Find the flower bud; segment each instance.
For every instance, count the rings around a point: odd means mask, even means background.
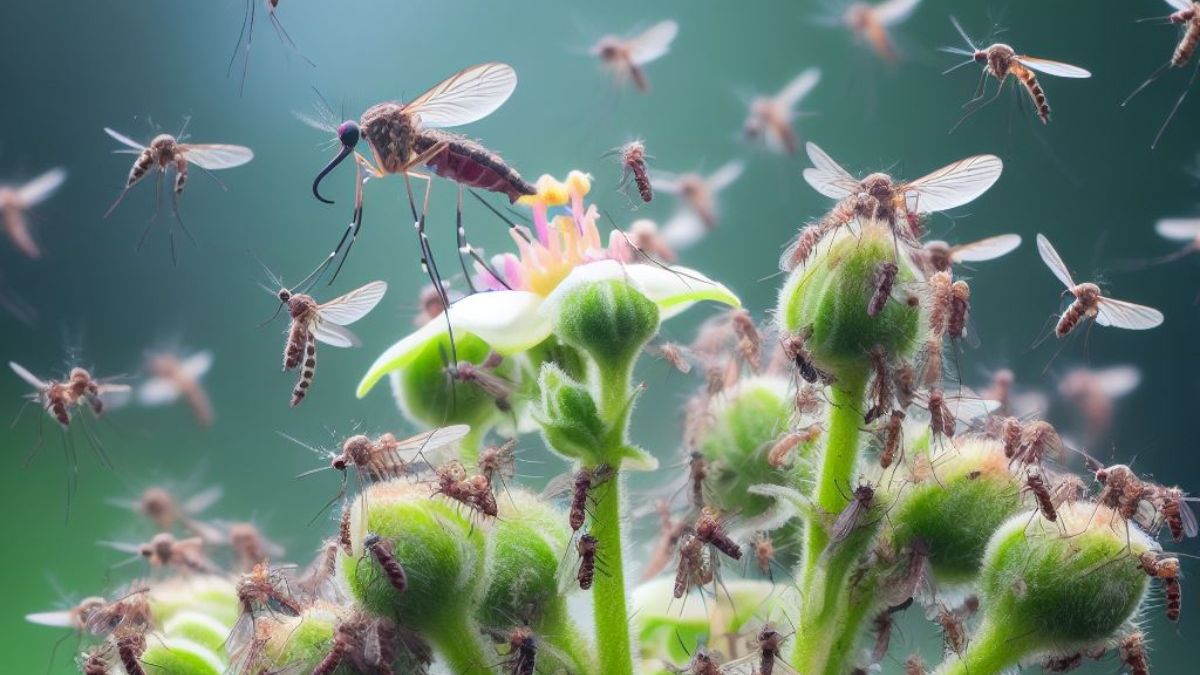
[[[905,286],[920,277],[907,257],[899,253],[891,230],[881,222],[867,222],[855,234],[843,227],[825,236],[817,245],[807,264],[794,270],[780,293],[777,311],[781,330],[792,335],[807,332],[806,346],[818,367],[836,376],[844,368],[865,369],[868,352],[877,345],[894,358],[906,357],[914,351],[920,334],[921,309],[901,298]],[[891,298],[875,316],[869,316],[867,307],[876,291],[877,271],[883,263],[895,263],[898,267]]]
[[[571,536],[567,523],[566,514],[523,490],[511,489],[499,496],[500,514],[488,537],[488,566],[483,597],[476,615],[483,626],[504,629],[521,623],[538,628],[549,604],[565,602],[565,592],[574,585],[565,585],[566,577],[559,574],[560,563]]]
[[[230,632],[231,626],[223,623],[206,614],[189,610],[184,610],[175,614],[163,624],[163,633],[168,636],[185,638],[203,646],[217,653],[223,649]]]
[[[482,431],[505,418],[505,406],[511,406],[513,401],[499,401],[475,384],[451,377],[448,368],[452,366],[452,355],[456,356],[459,363],[471,363],[478,367],[486,361],[492,353],[491,347],[475,335],[456,333],[453,352],[448,335],[442,335],[426,343],[404,368],[390,372],[393,395],[402,414],[408,419],[421,426],[434,427],[456,424],[465,424]],[[512,359],[503,359],[496,368],[487,372],[508,380],[515,378],[517,369],[512,366]]]
[[[552,300],[558,304],[556,332],[564,342],[588,354],[603,372],[626,372],[647,342],[657,333],[659,322],[659,310],[657,304],[645,296],[631,284],[621,280],[609,279],[600,281],[586,280],[572,287],[560,286]]]
[[[573,379],[554,363],[544,363],[541,370],[540,381],[541,402],[540,409],[536,414],[549,447],[564,457],[581,460],[586,464],[594,465],[602,462],[603,452],[608,445],[608,431],[588,387]]]
[[[213,650],[183,637],[173,637],[151,634],[146,636],[147,647],[140,659],[144,672],[148,675],[221,675],[227,671],[225,664]]]

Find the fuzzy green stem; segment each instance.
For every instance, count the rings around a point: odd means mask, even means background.
[[[593,489],[594,509],[590,532],[598,541],[596,557],[603,570],[595,575],[593,591],[593,603],[597,651],[599,658],[599,672],[608,675],[633,675],[633,659],[630,641],[630,625],[626,602],[626,588],[623,569],[619,476],[615,476]]]
[[[597,674],[595,656],[585,637],[571,618],[564,598],[560,597],[548,604],[541,622],[541,632],[546,642],[562,653],[565,658],[573,668],[570,672],[579,675],[593,675]]]
[[[631,361],[624,369],[596,367],[592,378],[597,384],[599,388],[598,406],[601,418],[610,429],[627,429],[631,408],[629,402],[633,363]]]
[[[951,656],[935,671],[936,675],[993,675],[1004,671],[1014,665],[1024,656],[1030,653],[1036,647],[1033,643],[1035,636],[1031,634],[1010,636],[998,625],[985,619],[971,638],[967,649],[963,657]]]
[[[824,673],[839,675],[841,671],[830,669],[841,662],[853,642],[839,641],[836,650],[830,636],[840,634],[839,623],[843,618],[843,608],[837,604],[845,601],[844,585],[848,564],[838,556],[824,555],[829,539],[826,522],[819,516],[807,521],[805,546],[800,588],[803,608],[794,649],[793,663],[800,672],[815,674]],[[868,373],[862,369],[843,368],[833,389],[830,410],[829,428],[816,482],[815,503],[821,512],[835,516],[849,503],[858,456],[862,405]]]
[[[871,581],[855,589],[843,613],[837,629],[836,638],[830,643],[826,665],[826,673],[839,673],[850,672],[845,661],[851,655],[861,636],[864,623],[878,604],[875,594],[876,580],[873,576]]]
[[[427,627],[425,633],[449,667],[450,672],[463,675],[474,675],[493,674],[497,671],[491,665],[499,660],[495,656],[489,657],[484,650],[479,637],[479,632],[473,621],[466,619],[462,613],[449,612],[444,620],[435,625]]]

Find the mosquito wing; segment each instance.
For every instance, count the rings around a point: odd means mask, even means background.
[[[344,326],[352,324],[370,312],[381,300],[387,289],[386,281],[374,281],[319,306],[319,314],[322,320]]]
[[[49,385],[41,380],[19,364],[10,361],[9,366],[15,373],[35,389],[42,390],[46,389]]]
[[[706,183],[711,191],[715,194],[721,191],[733,183],[744,173],[745,163],[740,160],[734,160],[727,163],[718,169],[706,179]]]
[[[660,192],[675,195],[679,195],[682,191],[682,187],[680,177],[676,174],[657,171],[651,171],[649,176],[654,190]]]
[[[1186,241],[1193,240],[1200,236],[1200,218],[1192,219],[1163,219],[1158,221],[1155,226],[1156,232],[1161,236],[1167,239],[1181,241]]]
[[[484,63],[464,69],[430,89],[405,106],[406,111],[417,114],[422,124],[427,127],[452,127],[470,123],[486,117],[497,109],[512,95],[517,83],[516,73],[510,66],[500,63]]]
[[[643,65],[662,57],[668,52],[671,44],[678,32],[678,24],[672,20],[665,20],[652,26],[640,34],[630,39],[626,43],[630,61],[636,65]]]
[[[318,319],[313,328],[313,336],[322,343],[341,348],[348,348],[361,346],[361,342],[357,336],[348,329],[334,323]]]
[[[39,625],[62,628],[73,628],[77,627],[77,617],[75,613],[69,610],[61,610],[57,611],[40,612],[28,614],[24,617],[27,622]]]
[[[1127,395],[1137,388],[1141,380],[1141,372],[1136,366],[1128,365],[1120,365],[1094,371],[1092,375],[1102,391],[1112,398],[1118,398]]]
[[[254,155],[252,150],[244,146],[220,144],[184,144],[180,148],[186,160],[206,170],[218,170],[232,168],[245,164],[252,160]]]
[[[891,26],[902,22],[908,18],[922,0],[888,0],[874,7],[873,13],[881,25],[886,26]]]
[[[681,210],[673,216],[663,225],[661,232],[662,239],[671,249],[678,250],[689,248],[699,242],[707,233],[708,229],[697,215],[692,210]]]
[[[1191,8],[1192,4],[1191,0],[1166,0],[1167,3],[1178,10],[1187,10]]]
[[[917,208],[920,212],[927,213],[949,210],[966,204],[976,199],[990,188],[999,178],[1003,168],[1003,164],[1000,158],[993,155],[977,155],[955,162],[914,181],[905,186],[905,193],[918,195]]]
[[[1015,59],[1027,67],[1049,75],[1071,78],[1091,78],[1091,73],[1085,69],[1061,62],[1027,56],[1020,56]]]
[[[987,238],[973,242],[953,247],[951,254],[952,261],[956,263],[967,262],[980,262],[998,258],[1016,249],[1020,244],[1022,240],[1020,236],[1015,234],[1006,234]]]
[[[399,451],[426,450],[430,451],[449,446],[459,442],[469,434],[471,428],[467,425],[459,424],[440,428],[427,432],[421,433],[399,441],[396,449]]]
[[[109,136],[121,143],[139,152],[145,149],[145,146],[112,129],[106,127],[104,130]]]
[[[814,166],[804,170],[803,175],[806,181],[819,193],[830,198],[840,200],[857,192],[860,188],[860,181],[856,179],[813,142],[807,142],[806,151]]]
[[[143,406],[152,407],[169,404],[177,400],[181,394],[180,389],[169,379],[157,377],[151,377],[144,381],[138,389],[137,394],[138,403]]]
[[[1133,303],[1101,297],[1096,322],[1103,326],[1110,326],[1134,330],[1143,330],[1156,327],[1163,322],[1164,316],[1160,311],[1150,307]]]
[[[182,508],[185,513],[189,515],[194,515],[207,509],[220,500],[223,494],[223,488],[219,485],[214,485],[197,493],[188,499],[182,504]]]
[[[1184,534],[1189,538],[1194,538],[1200,535],[1200,524],[1198,524],[1196,516],[1192,508],[1188,502],[1181,500],[1179,510],[1184,529]]]
[[[782,109],[791,112],[803,98],[807,96],[820,81],[821,71],[816,67],[806,69],[799,74],[776,95],[774,100]]]
[[[198,379],[208,372],[212,365],[214,357],[212,352],[208,350],[202,350],[194,354],[183,361],[180,367],[184,375],[192,379]]]
[[[1039,233],[1037,236],[1037,246],[1039,254],[1046,265],[1059,280],[1069,289],[1073,289],[1076,285],[1068,269],[1057,252],[1047,238],[1043,235]]]
[[[53,192],[59,188],[66,178],[66,171],[61,168],[55,168],[28,182],[17,191],[19,201],[27,207],[35,206],[49,197]]]

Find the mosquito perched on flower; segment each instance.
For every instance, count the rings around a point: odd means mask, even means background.
[[[165,351],[148,354],[146,361],[146,370],[152,375],[137,388],[137,400],[143,406],[157,406],[171,403],[182,397],[188,404],[198,424],[205,427],[210,426],[214,420],[213,408],[207,393],[199,381],[212,366],[213,356],[212,351],[202,350],[184,358],[173,352]]]
[[[281,287],[276,294],[282,305],[286,305],[291,319],[285,346],[283,365],[285,372],[302,366],[300,378],[294,388],[290,405],[294,407],[303,401],[315,375],[317,342],[323,342],[332,346],[344,348],[358,346],[358,338],[345,327],[361,319],[379,303],[388,288],[386,282],[374,281],[325,303],[318,303],[312,296]]]
[[[308,65],[315,67],[315,64],[300,52],[296,44],[284,28],[277,15],[280,0],[244,0],[245,10],[243,22],[234,51],[230,59],[227,69],[227,77],[231,74],[239,53],[245,44],[244,58],[239,89],[239,95],[244,94],[244,90],[249,64],[257,6],[258,2],[264,2],[268,18],[280,42],[288,46]]]
[[[61,168],[55,168],[19,186],[0,185],[0,214],[5,232],[16,248],[29,258],[36,259],[41,257],[41,250],[29,229],[28,217],[30,210],[50,197],[66,179],[66,171]]]
[[[909,229],[906,216],[911,213],[931,213],[949,210],[970,203],[984,193],[998,180],[1003,168],[1002,160],[994,155],[976,155],[959,161],[912,181],[899,183],[886,173],[873,173],[860,180],[854,177],[814,143],[806,143],[807,153],[814,166],[803,171],[804,178],[817,192],[839,202],[819,223],[821,231],[826,234],[857,219],[871,219],[884,221],[898,238],[913,247],[919,246],[917,238]]]
[[[1059,255],[1046,237],[1039,233],[1037,237],[1038,251],[1045,264],[1075,298],[1061,316],[1055,328],[1055,335],[1060,338],[1064,337],[1083,321],[1093,318],[1098,325],[1138,330],[1143,330],[1156,327],[1162,323],[1164,317],[1158,310],[1145,306],[1104,297],[1098,285],[1088,282],[1077,284]]]
[[[317,129],[335,134],[341,150],[318,174],[312,184],[312,192],[320,202],[333,204],[319,192],[321,181],[352,153],[356,167],[355,206],[351,222],[336,246],[323,264],[321,270],[342,254],[342,259],[332,275],[335,279],[361,229],[363,209],[363,187],[365,178],[382,178],[391,173],[403,176],[420,248],[422,264],[445,307],[450,305],[425,232],[431,176],[412,171],[424,166],[437,175],[458,183],[460,187],[476,188],[505,194],[512,203],[522,196],[535,194],[536,189],[498,156],[474,140],[441,129],[471,123],[488,116],[502,105],[516,88],[517,76],[510,66],[499,63],[483,63],[460,71],[409,102],[389,101],[369,107],[358,121],[348,120],[336,123],[327,107],[319,111],[323,120],[297,113],[300,120]],[[427,181],[421,211],[417,210],[410,178]],[[355,149],[364,137],[373,155],[374,164]],[[467,247],[464,231],[459,227],[460,251]]]
[[[1018,248],[1022,240],[1020,236],[1015,234],[1003,234],[960,245],[952,245],[940,240],[930,240],[925,242],[921,248],[913,251],[912,257],[926,273],[952,271],[953,265],[971,262],[980,262],[997,259]]]
[[[841,23],[855,34],[857,38],[867,43],[880,58],[889,64],[895,64],[898,60],[898,54],[887,30],[907,20],[921,0],[885,0],[877,5],[870,5],[864,2],[855,2],[847,7],[841,18]]]
[[[794,155],[798,149],[798,143],[792,125],[797,114],[795,109],[820,81],[821,71],[816,68],[807,68],[795,77],[781,90],[773,96],[760,95],[750,101],[748,114],[743,126],[743,134],[748,141],[764,141],[767,148],[773,152]]]
[[[108,218],[122,201],[131,188],[143,179],[152,169],[157,168],[158,187],[160,192],[163,179],[169,169],[174,171],[172,208],[176,219],[187,235],[191,237],[179,213],[179,201],[188,178],[189,164],[193,164],[206,172],[234,168],[245,164],[252,160],[254,155],[252,150],[243,146],[223,144],[197,144],[180,142],[185,137],[182,131],[178,136],[160,134],[151,140],[147,147],[114,130],[106,127],[104,131],[111,137],[127,147],[113,151],[117,154],[134,154],[138,156],[131,169],[123,189],[104,217]],[[149,231],[149,224],[140,235],[137,246],[139,250]],[[174,257],[174,233],[170,230],[172,251]]]
[[[1007,44],[997,43],[984,48],[976,46],[956,19],[950,16],[952,23],[969,48],[949,47],[940,48],[944,52],[969,57],[968,61],[963,62],[947,70],[942,74],[946,74],[972,63],[981,63],[984,67],[976,95],[963,107],[969,107],[982,99],[986,93],[986,79],[989,74],[999,82],[996,94],[986,101],[968,111],[959,124],[968,116],[995,100],[1003,90],[1003,86],[1010,74],[1027,91],[1034,105],[1039,119],[1045,124],[1049,122],[1051,111],[1044,91],[1034,71],[1053,76],[1069,78],[1090,78],[1091,73],[1083,68],[1060,62],[1018,54]]]
[[[639,92],[647,93],[651,87],[643,69],[647,64],[660,58],[668,53],[671,45],[678,32],[678,24],[672,20],[664,20],[636,35],[628,38],[611,35],[602,36],[589,50],[590,54],[600,60],[603,66],[611,72],[615,85],[620,86],[630,80]]]

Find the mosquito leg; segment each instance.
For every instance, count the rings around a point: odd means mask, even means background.
[[[244,89],[247,76],[251,51],[256,9],[256,0],[247,0],[250,9],[249,20],[249,26],[247,34],[246,47],[241,80],[239,88],[239,96],[244,96]]]
[[[325,264],[332,262],[345,243],[346,249],[327,285],[332,285],[336,279],[345,263],[361,229],[364,203],[363,194],[363,188],[365,181],[362,175],[362,167],[356,165],[356,185],[355,206],[350,224],[336,247]],[[346,243],[348,236],[350,242]]]
[[[493,279],[507,289],[512,290],[510,285],[506,281],[468,240],[462,218],[462,199],[463,189],[460,185],[458,195],[457,226],[459,253],[459,257],[467,284],[472,293],[478,292],[474,285],[464,256],[469,256]]]
[[[269,17],[276,32],[281,41],[287,45],[302,59],[311,67],[315,67],[315,64],[300,51],[296,44],[287,32],[273,10],[269,11]]]
[[[403,171],[407,194],[413,214],[421,253],[421,259],[423,270],[427,275],[435,288],[441,301],[450,339],[451,360],[454,365],[458,364],[456,345],[453,334],[453,327],[449,317],[450,302],[435,261],[425,230],[426,218],[429,196],[432,184],[432,178],[419,174],[413,174]],[[417,215],[411,184],[411,176],[416,176],[426,181],[426,186],[423,200],[423,208],[421,214]]]
[[[510,230],[518,235],[527,243],[533,243],[528,235],[521,229],[516,222],[506,216],[479,195],[473,189],[468,192],[494,214],[505,222],[509,226]]]
[[[1200,71],[1200,59],[1197,59],[1197,65],[1194,69],[1188,83],[1177,100],[1157,134],[1150,148],[1155,149],[1173,118],[1176,114],[1186,98],[1191,88],[1194,84]]]
[[[231,75],[236,58],[241,49],[252,9],[252,4],[255,0],[245,0],[246,7],[242,24],[234,51],[227,67],[227,78]]]
[[[1121,106],[1125,107],[1131,100],[1163,74],[1171,65],[1170,60],[1159,66],[1151,75],[1124,100],[1122,101]]]

